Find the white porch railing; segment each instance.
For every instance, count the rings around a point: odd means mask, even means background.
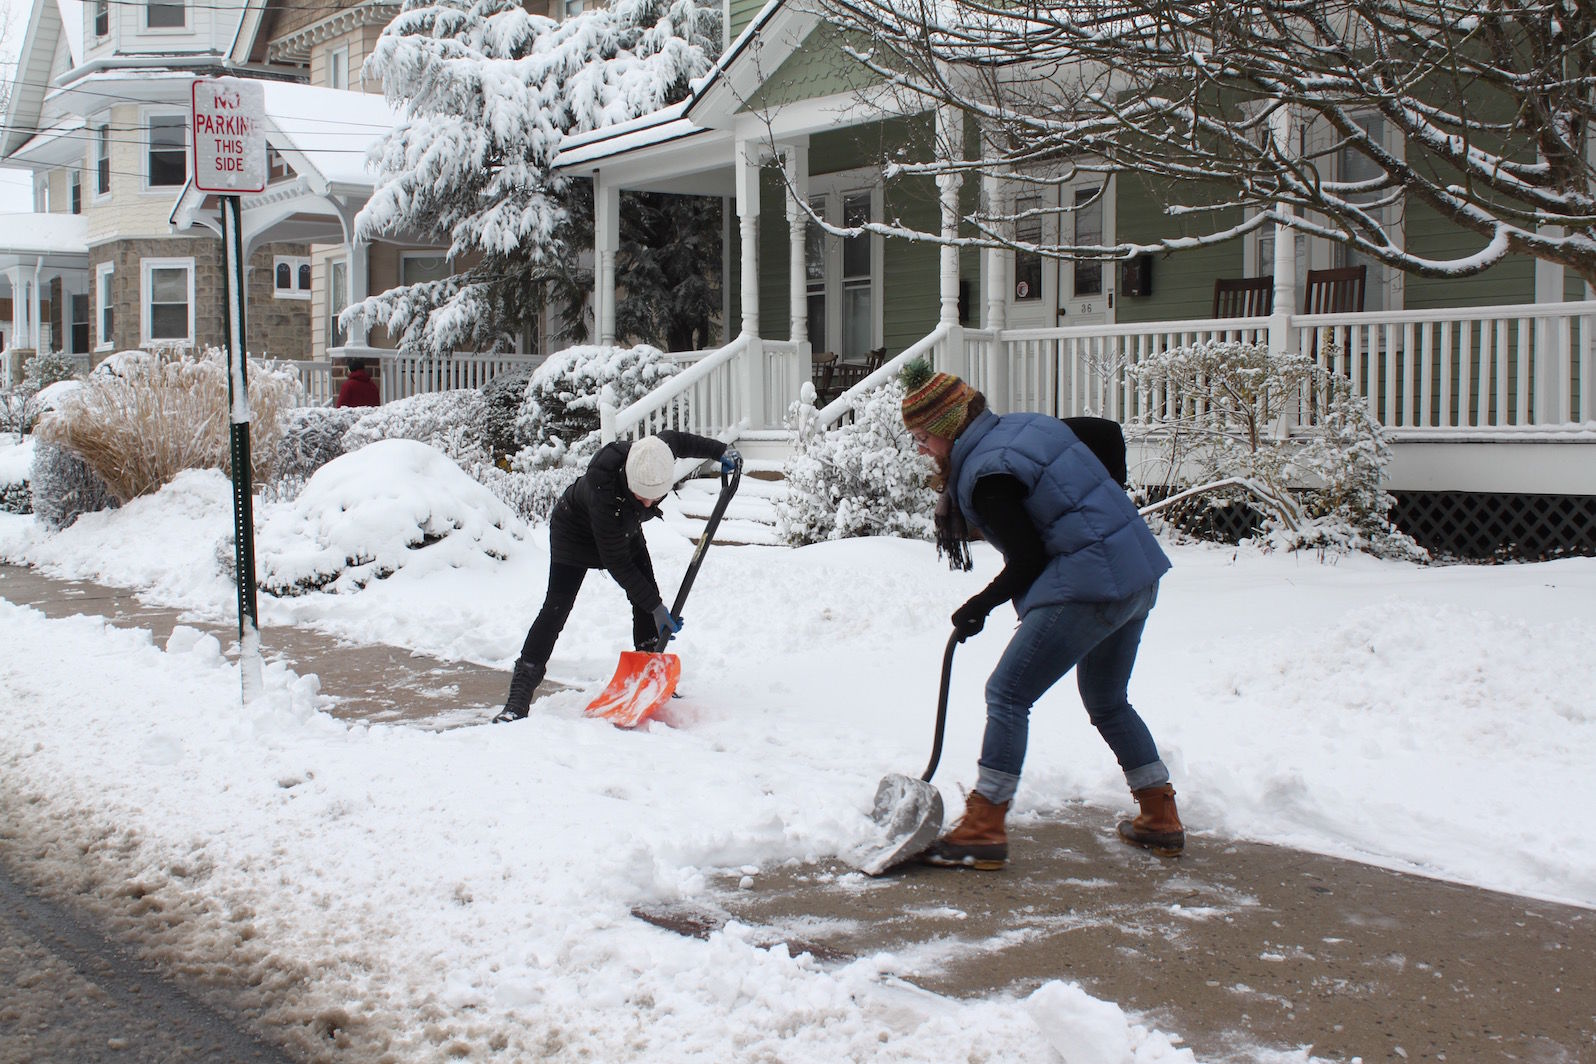
[[[1348,378],[1393,439],[1479,439],[1596,431],[1596,301],[1414,311],[1286,316],[1283,337],[1292,350],[1304,350]],[[879,385],[907,361],[926,354],[937,367],[958,370],[1000,410],[1042,411],[1059,417],[1094,414],[1122,421],[1158,421],[1200,398],[1133,386],[1128,369],[1150,354],[1205,340],[1269,341],[1271,318],[1257,317],[1002,331],[939,327],[820,411],[823,425],[834,424],[863,393]],[[1312,422],[1312,397],[1302,397],[1297,423]],[[952,358],[955,339],[962,334],[962,358]]]
[[[796,399],[803,379],[799,373],[799,345],[789,341],[773,341],[741,336],[717,350],[673,354],[668,357],[685,367],[661,387],[619,410],[609,401],[601,402],[601,434],[606,443],[623,436],[638,437],[666,428],[676,428],[732,442],[750,432],[767,431],[781,425],[788,405]]]

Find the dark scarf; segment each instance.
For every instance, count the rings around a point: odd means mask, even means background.
[[[958,571],[971,571],[973,564],[968,545],[971,537],[964,515],[952,495],[953,487],[951,479],[939,494],[934,514],[935,540],[939,557],[947,555],[951,569]]]

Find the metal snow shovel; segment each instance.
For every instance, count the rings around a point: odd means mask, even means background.
[[[655,652],[622,651],[615,674],[602,693],[589,704],[585,716],[608,719],[618,727],[633,728],[650,719],[671,697],[681,676],[681,661],[676,655],[664,653],[671,633],[661,633]],[[738,456],[732,472],[721,472],[721,491],[684,575],[671,612],[679,620],[687,596],[720,521],[737,489],[742,473],[742,458]]]
[[[881,780],[875,796],[872,818],[883,831],[885,841],[867,852],[856,861],[857,867],[867,875],[876,876],[924,851],[940,835],[945,809],[939,791],[929,783],[937,768],[942,750],[954,650],[960,640],[956,630],[949,638],[943,659],[933,746],[929,763],[919,779],[891,773]]]

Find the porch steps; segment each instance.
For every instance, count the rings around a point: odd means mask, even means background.
[[[781,542],[776,531],[775,502],[785,494],[786,484],[780,473],[780,463],[750,462],[746,466],[738,489],[722,519],[713,542],[717,545],[775,545]],[[720,481],[718,475],[687,480],[662,506],[667,524],[680,530],[696,542],[701,535],[719,495]]]

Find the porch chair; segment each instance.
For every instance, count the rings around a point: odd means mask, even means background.
[[[1307,271],[1304,314],[1350,313],[1362,312],[1364,308],[1367,265]]]
[[[815,388],[817,406],[822,406],[830,402],[839,392],[833,384],[837,361],[836,352],[826,352],[814,352],[811,357],[812,365],[812,382]]]
[[[1214,285],[1212,318],[1256,317],[1266,316],[1272,313],[1274,284],[1272,275],[1266,276],[1231,278],[1216,278]]]

